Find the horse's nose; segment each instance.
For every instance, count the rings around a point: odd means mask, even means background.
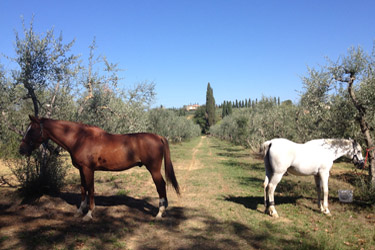
[[[19,152],[21,155],[25,155],[26,153],[26,152],[23,148],[19,148]]]
[[[365,166],[364,161],[362,159],[359,164],[360,164],[360,168],[363,169]]]
[[[357,165],[359,169],[363,169],[365,166],[363,165],[365,165],[363,160],[360,160],[357,164]]]
[[[30,154],[28,150],[22,147],[19,148],[19,152],[22,156],[23,155],[29,156]]]

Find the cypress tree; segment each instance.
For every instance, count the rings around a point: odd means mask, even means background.
[[[227,114],[227,106],[226,101],[224,101],[222,107],[222,118],[224,118]]]
[[[213,94],[213,90],[210,85],[210,83],[209,82],[207,86],[206,99],[206,107],[207,121],[208,127],[209,127],[215,124],[215,100]]]
[[[231,102],[228,102],[227,105],[227,115],[231,115],[232,113],[232,106]]]

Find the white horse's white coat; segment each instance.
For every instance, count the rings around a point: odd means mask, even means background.
[[[287,172],[291,174],[303,176],[314,175],[318,196],[318,206],[324,214],[331,215],[328,206],[328,185],[329,173],[334,161],[340,157],[345,156],[356,161],[355,163],[363,164],[362,150],[360,145],[353,140],[339,139],[322,139],[309,141],[304,144],[298,144],[286,139],[278,138],[266,142],[262,145],[262,149],[264,156],[266,175],[264,183],[264,196],[266,211],[264,211],[274,217],[278,217],[274,201],[274,192],[283,175]],[[324,196],[323,204],[321,204],[321,188],[323,188]]]

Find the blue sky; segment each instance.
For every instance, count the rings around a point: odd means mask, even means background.
[[[186,104],[197,103],[204,105],[207,85],[210,81],[217,104],[226,100],[259,99],[263,96],[279,97],[283,100],[298,101],[302,85],[301,76],[306,75],[307,66],[314,67],[325,64],[325,56],[335,60],[352,46],[361,46],[366,52],[371,52],[375,38],[375,1],[369,0],[343,1],[319,1],[285,0],[281,1],[223,0],[183,0],[167,1],[161,0],[107,1],[66,1],[44,0],[38,1],[0,0],[0,53],[14,57],[15,30],[22,34],[21,14],[28,25],[34,13],[34,29],[38,32],[45,32],[53,27],[57,36],[62,32],[65,44],[76,38],[73,52],[82,55],[83,59],[88,60],[89,46],[95,36],[98,48],[96,53],[106,55],[110,62],[118,63],[120,68],[124,69],[122,87],[132,87],[136,82],[155,81],[157,96],[154,106],[181,107]],[[0,62],[7,68],[6,60],[0,57]]]

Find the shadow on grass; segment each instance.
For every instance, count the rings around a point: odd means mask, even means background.
[[[225,195],[224,200],[231,202],[237,203],[238,204],[242,204],[243,206],[252,210],[257,210],[259,204],[260,205],[264,205],[264,197],[262,196],[226,196]],[[301,196],[293,197],[275,196],[275,203],[280,205],[281,204],[296,204],[298,199],[302,198]]]
[[[337,174],[331,174],[330,178],[336,179],[340,181],[343,181],[352,185],[355,185],[358,180],[362,178],[366,178],[368,175],[362,171],[350,171],[346,172]]]
[[[218,156],[229,158],[240,158],[249,157],[251,156],[250,152],[245,152],[247,151],[242,148],[235,147],[231,146],[217,145],[212,145],[211,148],[214,148],[222,152],[217,153]]]
[[[149,203],[150,198],[141,199],[137,199],[124,195],[114,195],[110,196],[94,196],[96,206],[102,206],[107,207],[119,205],[124,205],[130,208],[136,209],[146,214],[156,216],[159,208],[154,206]],[[60,193],[58,196],[69,204],[74,205],[79,206],[81,199],[81,195],[79,194],[65,192],[67,193]]]
[[[0,213],[9,219],[14,222],[12,240],[0,241],[0,249],[120,249],[126,249],[131,247],[126,245],[128,241],[133,241],[132,248],[141,249],[206,249],[265,249],[275,247],[274,242],[283,241],[283,236],[277,233],[281,229],[281,225],[268,226],[264,224],[255,228],[240,222],[228,220],[221,220],[210,214],[210,210],[191,208],[178,207],[171,205],[167,210],[167,216],[160,221],[154,219],[153,214],[147,210],[158,210],[148,202],[149,198],[140,199],[124,196],[96,197],[97,210],[94,214],[94,220],[90,222],[83,222],[81,218],[74,218],[75,207],[80,198],[80,194],[63,193],[56,197],[43,196],[40,203],[21,205],[17,209],[17,204],[10,205],[3,204],[0,208]],[[226,200],[242,204],[254,210],[256,205],[263,202],[263,197],[226,197]],[[297,249],[301,243],[296,239],[288,239],[288,246]],[[30,215],[30,211],[36,210],[38,214]]]

